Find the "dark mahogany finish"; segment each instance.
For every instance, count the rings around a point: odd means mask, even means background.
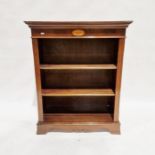
[[[25,23],[31,28],[36,78],[36,83],[38,99],[38,115],[37,134],[43,134],[51,131],[74,132],[83,132],[104,131],[108,131],[112,133],[118,134],[120,133],[119,112],[119,102],[121,83],[121,78],[126,29],[132,21],[116,21],[94,22],[56,22],[26,21]]]

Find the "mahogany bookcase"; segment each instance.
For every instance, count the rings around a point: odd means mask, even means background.
[[[50,131],[73,132],[84,132],[107,131],[116,134],[120,134],[119,111],[119,103],[121,82],[121,78],[126,29],[131,22],[132,21],[118,21],[84,22],[66,22],[24,21],[31,29],[35,68],[36,81],[38,104],[38,115],[37,134],[44,134]]]

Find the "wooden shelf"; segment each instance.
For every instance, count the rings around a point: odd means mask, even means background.
[[[62,69],[66,70],[65,69],[69,70],[82,69],[115,69],[117,68],[116,65],[112,64],[57,64],[59,65],[55,64],[47,64],[43,65],[40,65],[40,69],[44,69],[57,70],[64,70]]]
[[[113,90],[111,89],[42,89],[42,96],[115,96],[115,94]]]
[[[93,113],[95,114],[89,113],[82,113],[76,114],[72,113],[70,114],[44,114],[44,122],[49,122],[56,125],[56,124],[58,125],[59,124],[63,125],[72,124],[76,125],[81,124],[79,125],[84,124],[89,124],[89,125],[93,124],[93,125],[97,124],[101,124],[105,122],[113,122],[112,115],[107,113],[108,114],[101,114]]]

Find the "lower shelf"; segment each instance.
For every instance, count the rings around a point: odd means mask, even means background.
[[[44,114],[44,121],[42,122],[38,122],[37,133],[40,134],[44,134],[51,131],[58,132],[93,132],[106,131],[110,132],[114,134],[120,134],[120,123],[118,122],[114,122],[112,118],[111,114]]]
[[[112,118],[111,114],[44,114],[44,121],[47,122],[54,124],[100,124],[104,122],[111,122],[113,121]]]

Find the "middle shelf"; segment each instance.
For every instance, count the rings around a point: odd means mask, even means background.
[[[115,94],[113,90],[111,89],[42,89],[42,96],[115,96]]]
[[[65,69],[69,70],[67,69],[71,70],[74,69],[72,70],[77,69],[117,69],[116,65],[114,64],[42,64],[41,66],[40,64],[40,69],[44,69],[57,70]]]

